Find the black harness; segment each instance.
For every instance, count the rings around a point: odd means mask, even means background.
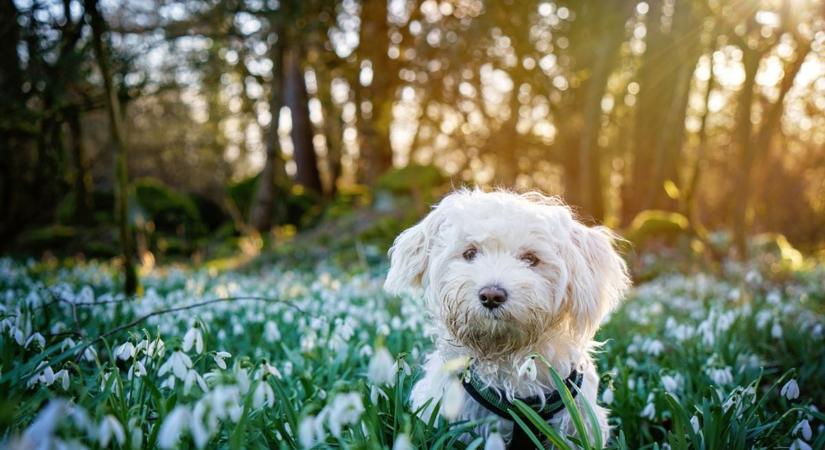
[[[463,387],[470,396],[485,408],[505,420],[513,421],[513,433],[508,448],[514,450],[533,448],[534,444],[527,434],[513,419],[511,412],[519,416],[532,432],[544,442],[542,435],[532,424],[511,402],[494,390],[486,386],[478,377],[471,367],[467,375],[463,379]],[[531,407],[543,419],[548,422],[558,413],[566,408],[559,392],[555,391],[547,395],[543,396],[533,396],[519,399]],[[573,387],[580,388],[584,377],[580,372],[573,370],[564,382],[574,399],[579,391]]]

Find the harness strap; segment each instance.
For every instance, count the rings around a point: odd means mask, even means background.
[[[470,368],[468,377],[464,377],[462,383],[465,390],[471,397],[488,410],[503,419],[513,421],[511,413],[518,415],[536,436],[541,438],[541,435],[528,419],[522,415],[512,403],[499,393],[489,388],[479,379],[474,371]],[[519,399],[531,407],[546,421],[550,421],[556,414],[564,409],[564,404],[558,391],[554,391],[549,395],[544,396],[544,403],[541,396],[533,396]],[[520,426],[513,422],[513,434],[509,446],[511,450],[531,448],[534,444]],[[564,381],[574,399],[579,391],[574,386],[580,388],[583,380],[583,375],[574,369]]]

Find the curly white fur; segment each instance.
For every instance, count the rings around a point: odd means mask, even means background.
[[[385,284],[387,291],[396,292],[411,288],[423,288],[428,311],[431,315],[436,348],[427,358],[424,377],[414,386],[411,396],[412,407],[416,411],[432,399],[431,405],[436,405],[450,385],[455,386],[456,375],[444,369],[445,362],[460,358],[471,358],[482,380],[508,398],[532,396],[552,389],[549,374],[540,364],[537,378],[518,377],[518,368],[529,355],[536,353],[544,356],[563,377],[575,368],[584,374],[582,393],[576,400],[589,402],[598,417],[605,441],[608,437],[607,412],[596,404],[599,378],[589,353],[595,348],[594,335],[603,318],[621,299],[629,285],[626,266],[613,247],[615,235],[603,226],[590,228],[576,221],[570,209],[559,200],[536,193],[517,194],[505,191],[484,192],[477,190],[459,190],[449,195],[422,221],[399,235],[390,251],[391,265]],[[492,284],[508,292],[507,302],[495,309],[485,308],[479,300],[479,289]],[[492,414],[462,391],[463,402],[456,420],[479,419]],[[561,412],[552,421],[554,425],[574,435],[569,415]],[[501,420],[496,428],[508,439],[512,431],[512,422]],[[476,250],[474,258],[463,257],[469,247]],[[422,418],[429,419],[433,406],[422,411]]]

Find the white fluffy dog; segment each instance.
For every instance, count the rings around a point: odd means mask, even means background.
[[[603,318],[621,299],[629,284],[625,263],[613,247],[615,235],[603,226],[590,228],[576,221],[570,209],[558,200],[535,193],[518,194],[502,191],[461,190],[448,195],[421,222],[399,235],[390,251],[391,265],[384,287],[394,293],[411,288],[423,288],[428,311],[431,315],[436,348],[427,358],[424,377],[413,386],[411,405],[427,421],[440,400],[440,415],[453,420],[477,420],[495,414],[467,389],[447,362],[464,359],[472,361],[470,372],[481,384],[507,402],[516,398],[545,399],[555,391],[547,368],[536,360],[536,372],[520,370],[530,355],[541,354],[561,375],[581,387],[577,398],[582,414],[586,414],[581,402],[586,400],[596,413],[605,443],[608,436],[607,411],[596,404],[599,378],[589,353],[595,348],[594,335]],[[499,419],[477,430],[484,436],[496,430],[507,440],[512,440],[514,423],[498,414]],[[560,409],[547,419],[550,424],[570,435],[576,435],[567,410]]]

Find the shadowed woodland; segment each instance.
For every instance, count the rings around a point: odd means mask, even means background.
[[[817,252],[825,234],[825,4],[812,0],[496,1],[457,0],[269,1],[2,1],[0,16],[0,146],[3,150],[0,192],[0,246],[11,254],[117,256],[128,266],[168,256],[215,258],[246,248],[277,248],[301,231],[378,244],[382,252],[394,234],[422,214],[449,187],[472,185],[535,189],[563,197],[586,220],[620,228],[636,246],[690,236],[692,249],[718,260],[724,255],[746,256],[754,244]]]

